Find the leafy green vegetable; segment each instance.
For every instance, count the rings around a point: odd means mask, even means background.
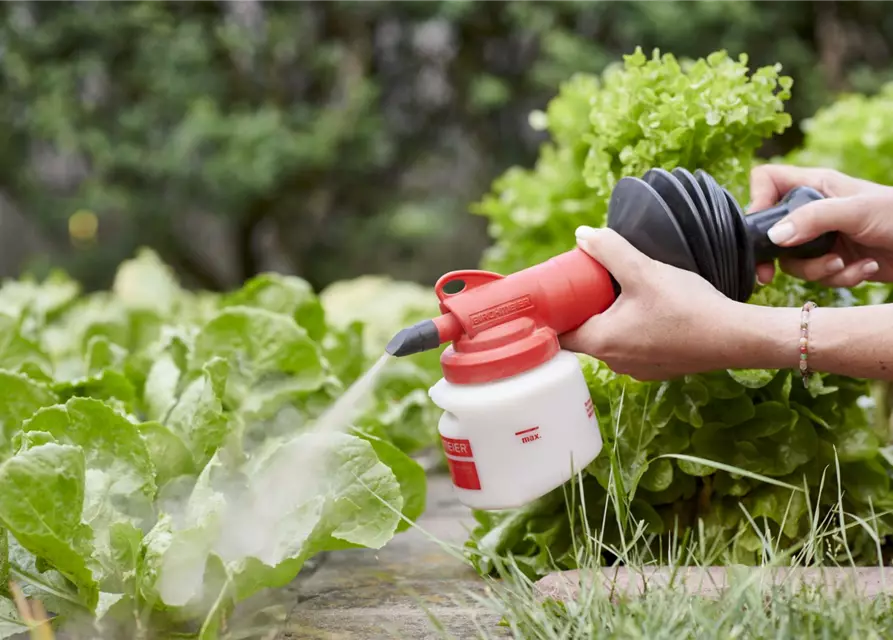
[[[22,423],[41,407],[47,406],[55,403],[56,397],[49,388],[24,375],[8,371],[0,371],[0,447],[6,448],[11,441],[13,436],[21,427]]]
[[[812,504],[825,508],[837,501],[836,483],[843,485],[843,508],[861,518],[881,514],[875,525],[882,536],[893,532],[893,517],[880,512],[893,505],[889,476],[893,468],[881,451],[888,434],[873,426],[867,382],[828,375],[814,376],[807,390],[787,371],[721,371],[659,383],[642,383],[614,373],[598,361],[580,355],[604,440],[604,449],[583,477],[587,522],[557,495],[515,511],[480,515],[469,547],[511,557],[530,575],[577,565],[570,544],[587,530],[619,548],[630,538],[665,549],[666,540],[689,529],[706,545],[726,549],[729,562],[758,562],[762,549],[744,514],[773,523],[780,546],[793,545],[811,518],[802,499],[791,503],[791,487],[807,487]],[[503,272],[524,268],[570,248],[577,224],[604,225],[608,198],[616,181],[626,175],[640,176],[651,167],[702,169],[713,175],[742,202],[746,202],[748,175],[762,141],[791,125],[783,109],[793,83],[775,66],[749,71],[744,55],[736,61],[719,51],[700,61],[678,61],[670,55],[646,57],[639,49],[599,77],[579,73],[563,85],[544,113],[535,113],[531,123],[551,134],[533,169],[510,168],[474,209],[488,218],[495,243],[486,258],[487,266]],[[821,161],[835,153],[846,160],[856,133],[882,150],[891,94],[887,91],[875,100],[853,97],[815,117],[814,137],[806,140]],[[868,302],[868,296],[810,285],[782,275],[755,293],[752,304],[798,306],[808,297],[830,307]],[[878,549],[859,527],[847,531],[860,562],[877,562]],[[644,537],[629,532],[629,513],[649,527]],[[620,500],[608,501],[611,492],[620,494]],[[828,137],[825,127],[838,127]]]
[[[893,183],[893,131],[890,127],[893,120],[893,83],[888,83],[874,96],[854,94],[843,95],[830,105],[822,109],[803,123],[805,137],[802,147],[791,152],[785,161],[802,165],[833,168],[856,177],[888,185]]]
[[[227,296],[222,303],[226,306],[249,306],[292,316],[297,323],[304,328],[313,340],[320,340],[326,333],[326,318],[322,305],[307,282],[295,277],[276,274],[263,274],[251,280],[244,288]]]
[[[92,557],[91,528],[81,521],[85,498],[86,465],[84,452],[77,447],[52,443],[46,443],[21,452],[0,465],[0,520],[20,544],[52,566],[78,586],[82,597],[89,606],[95,606],[98,596],[98,583],[100,571]]]
[[[398,523],[397,531],[405,530],[410,526],[410,522],[421,516],[425,509],[427,496],[426,491],[425,471],[421,466],[407,459],[396,445],[391,443],[385,439],[362,433],[361,437],[370,443],[376,455],[381,462],[389,467],[399,484],[403,507],[402,514],[403,519]]]
[[[140,588],[145,598],[158,597],[169,606],[189,608],[217,598],[221,585],[205,580],[212,554],[225,573],[227,586],[236,600],[246,598],[263,588],[282,586],[291,580],[308,557],[321,551],[354,546],[382,547],[393,535],[403,503],[400,485],[390,467],[378,459],[371,443],[350,435],[306,433],[276,446],[238,470],[245,479],[236,493],[227,487],[237,479],[219,462],[212,462],[200,477],[180,518],[162,518],[147,536],[147,553]],[[284,482],[288,491],[280,490]]]
[[[425,509],[425,471],[406,454],[433,442],[429,410],[420,397],[432,380],[418,366],[393,367],[373,394],[364,413],[338,431],[315,433],[314,422],[371,361],[362,347],[365,325],[355,321],[347,328],[329,325],[323,306],[304,280],[264,273],[236,291],[220,295],[184,291],[156,255],[146,249],[122,265],[111,291],[80,295],[77,286],[57,273],[45,282],[5,282],[0,298],[9,302],[0,324],[0,579],[13,578],[29,596],[41,599],[60,624],[97,624],[121,637],[134,636],[137,619],[162,635],[217,637],[235,603],[260,590],[289,583],[309,558],[324,550],[361,546],[380,547]],[[22,630],[21,622],[0,591],[0,637]],[[396,398],[402,401],[388,415],[381,410]]]
[[[639,49],[624,58],[624,65],[612,65],[599,77],[579,73],[565,83],[544,113],[534,113],[534,121],[551,134],[532,170],[511,168],[494,183],[492,192],[472,209],[490,220],[490,233],[496,242],[487,255],[487,266],[501,272],[513,271],[542,261],[572,246],[574,228],[581,224],[596,226],[604,224],[610,193],[617,181],[624,176],[640,176],[651,167],[673,168],[677,166],[705,169],[738,198],[746,197],[747,178],[755,152],[765,138],[790,126],[790,116],[783,111],[783,104],[790,96],[791,78],[779,75],[780,65],[762,68],[747,76],[746,55],[734,61],[721,51],[695,62],[680,62],[670,55],[648,57]]]
[[[29,632],[29,627],[21,619],[18,613],[14,602],[5,598],[0,598],[0,637],[10,637]]]

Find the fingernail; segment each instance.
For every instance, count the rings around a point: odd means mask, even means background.
[[[826,264],[825,269],[827,274],[831,274],[836,273],[842,270],[845,266],[843,260],[838,257],[831,260]]]
[[[863,273],[868,276],[869,275],[873,275],[879,271],[879,265],[876,261],[872,261],[868,263],[863,267]]]
[[[777,245],[793,237],[795,230],[793,225],[789,222],[781,222],[770,228],[767,234],[770,240]]]
[[[584,241],[590,239],[595,236],[598,232],[596,229],[589,226],[580,226],[575,230],[575,235],[578,240]]]

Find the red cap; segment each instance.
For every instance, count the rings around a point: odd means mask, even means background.
[[[614,302],[615,294],[611,277],[601,265],[580,249],[574,249],[544,262],[506,277],[486,271],[457,271],[442,276],[435,286],[443,315],[434,319],[443,342],[454,342],[442,353],[441,362],[445,379],[456,384],[472,384],[490,382],[522,373],[548,361],[560,351],[559,335],[575,329],[589,318],[604,311]],[[451,294],[444,292],[445,285],[464,281],[464,288]]]

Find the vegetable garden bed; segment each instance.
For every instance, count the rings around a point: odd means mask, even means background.
[[[184,291],[154,253],[147,251],[122,265],[111,291],[83,295],[65,275],[5,282],[0,290],[0,590],[9,578],[56,616],[53,623],[76,637],[226,637],[234,628],[236,606],[272,589],[297,601],[310,617],[337,619],[345,609],[309,611],[338,592],[337,580],[364,580],[366,622],[388,618],[385,583],[420,579],[429,602],[441,599],[450,579],[435,585],[419,576],[427,561],[391,541],[426,511],[427,477],[413,455],[435,443],[438,413],[426,393],[439,374],[436,351],[392,364],[347,433],[312,433],[315,420],[381,353],[380,337],[437,312],[434,294],[413,285],[377,288],[379,326],[367,326],[350,307],[379,282],[365,279],[317,297],[300,278],[263,273],[226,295]],[[655,384],[616,375],[596,360],[581,356],[606,448],[579,480],[516,511],[474,514],[477,526],[466,550],[479,573],[504,577],[487,583],[476,603],[524,638],[648,637],[734,637],[751,628],[766,636],[781,628],[869,638],[893,635],[890,608],[872,608],[880,598],[840,601],[781,593],[766,609],[764,591],[747,588],[711,604],[692,601],[683,590],[659,589],[617,606],[607,597],[544,601],[534,582],[554,570],[644,566],[733,564],[878,566],[888,561],[893,530],[893,462],[886,386],[834,375],[816,375],[805,390],[788,371],[722,371]],[[679,166],[708,171],[742,201],[760,143],[791,124],[783,109],[793,83],[772,66],[749,73],[745,58],[734,60],[720,52],[690,64],[638,51],[600,77],[576,75],[532,122],[552,134],[533,169],[510,169],[474,209],[489,218],[495,241],[485,266],[506,273],[546,259],[570,247],[577,224],[603,225],[607,197],[619,177]],[[751,300],[757,304],[798,306],[808,297],[828,307],[891,300],[886,286],[831,291],[781,275]],[[850,112],[849,106],[816,119],[839,133],[837,157],[828,137],[801,156],[830,166],[868,152],[862,136],[832,123]],[[893,129],[875,123],[889,117],[889,90],[879,104],[858,101],[858,125],[874,110],[872,145]],[[8,592],[0,593],[0,638],[25,631]],[[292,583],[309,561],[327,551],[338,555],[326,584],[326,563],[301,586]],[[394,560],[383,583],[372,579],[378,569],[366,547]],[[711,552],[673,556],[679,549]]]

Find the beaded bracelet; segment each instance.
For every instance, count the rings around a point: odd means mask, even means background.
[[[813,302],[807,301],[801,309],[801,321],[800,326],[801,334],[799,342],[799,348],[800,354],[799,367],[804,387],[808,387],[808,380],[811,373],[808,366],[808,335],[810,311],[818,306]]]

